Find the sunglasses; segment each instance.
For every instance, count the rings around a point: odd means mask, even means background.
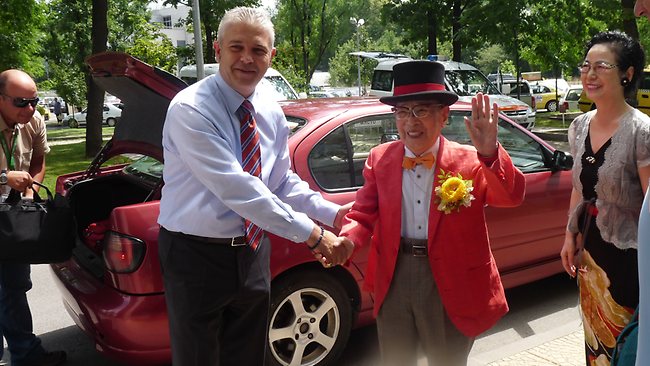
[[[13,97],[6,95],[2,94],[3,96],[8,98],[12,98],[12,102],[15,107],[19,108],[23,108],[27,106],[27,105],[31,105],[34,109],[38,103],[40,99],[38,97],[32,98]]]

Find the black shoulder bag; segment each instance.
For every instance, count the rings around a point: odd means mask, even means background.
[[[0,262],[29,263],[33,264],[62,262],[70,258],[74,244],[74,231],[72,211],[65,197],[58,194],[54,197],[48,188],[37,182],[32,182],[46,191],[48,200],[43,200],[34,189],[33,199],[22,199],[20,193],[12,189],[5,202],[0,203]]]

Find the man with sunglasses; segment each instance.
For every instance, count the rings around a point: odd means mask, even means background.
[[[452,366],[465,365],[475,337],[492,326],[509,310],[496,265],[490,249],[483,206],[509,207],[519,205],[524,197],[525,179],[497,140],[498,106],[491,111],[488,97],[479,93],[472,101],[471,118],[464,118],[473,146],[462,145],[448,140],[440,134],[450,114],[450,105],[457,101],[458,95],[445,89],[443,64],[429,61],[410,61],[394,65],[394,95],[380,99],[384,104],[392,105],[400,140],[382,144],[371,150],[363,172],[365,184],[357,193],[354,205],[344,218],[341,233],[343,242],[351,241],[358,250],[371,241],[366,276],[366,289],[373,292],[382,365],[416,365],[419,345],[424,352],[429,364]]]
[[[0,191],[3,201],[11,189],[19,190],[26,197],[31,197],[33,193],[31,187],[33,181],[42,182],[45,172],[45,154],[49,152],[46,136],[46,129],[42,116],[35,110],[38,101],[36,84],[29,75],[19,70],[7,70],[0,73],[0,146]],[[30,264],[0,263],[0,340],[3,336],[7,342],[12,366],[50,366],[59,365],[66,361],[65,351],[48,352],[42,347],[40,339],[34,335],[31,314],[26,294],[31,287]],[[0,348],[1,358],[4,346]]]

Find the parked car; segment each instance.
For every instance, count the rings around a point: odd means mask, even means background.
[[[560,100],[560,105],[565,104],[566,107],[566,111],[579,111],[579,100],[583,90],[582,86],[570,86]]]
[[[570,85],[566,80],[562,78],[557,79],[549,79],[537,80],[530,83],[536,85],[542,85],[547,87],[553,90],[558,90],[561,96],[569,89]]]
[[[529,103],[525,103],[517,99],[503,93],[476,68],[468,64],[451,61],[438,60],[445,68],[445,88],[458,94],[462,102],[470,102],[472,97],[479,92],[489,95],[490,99],[497,104],[501,112],[507,115],[517,123],[530,130],[534,127],[535,123],[536,112],[532,106],[532,96],[528,95]],[[369,96],[382,96],[393,95],[393,80],[392,69],[394,64],[412,60],[406,57],[399,57],[395,58],[378,58],[379,62],[374,71]]]
[[[645,69],[639,86],[635,100],[628,100],[628,103],[642,112],[646,114],[650,115],[650,69]],[[596,105],[587,95],[585,90],[583,90],[580,96],[578,104],[581,111],[586,112],[596,109]]]
[[[326,91],[312,91],[308,93],[308,97],[311,98],[335,98],[340,96],[332,92]]]
[[[560,92],[546,86],[537,84],[533,84],[531,87],[532,92],[535,99],[536,105],[537,110],[545,109],[549,112],[556,112],[558,109],[558,100],[562,94]]]
[[[51,265],[55,281],[62,294],[64,305],[75,322],[95,343],[98,351],[123,363],[134,365],[168,364],[171,360],[167,316],[157,248],[159,201],[162,183],[162,128],[170,99],[186,85],[173,76],[124,54],[107,53],[89,57],[88,62],[95,82],[120,98],[125,105],[124,113],[113,137],[84,172],[71,173],[58,177],[56,190],[67,198],[75,215],[77,235],[73,257],[65,262]],[[352,328],[372,323],[372,295],[362,289],[369,247],[363,248],[347,265],[326,269],[317,262],[307,247],[269,234],[273,248],[271,259],[272,284],[268,347],[270,365],[337,365],[337,359],[345,347]],[[511,154],[514,164],[525,173],[527,184],[526,198],[521,206],[513,208],[485,207],[492,248],[506,287],[510,288],[562,272],[558,248],[564,237],[571,187],[572,158],[502,115],[498,127],[499,141]],[[370,149],[383,142],[398,139],[392,108],[373,98],[308,99],[280,102],[287,119],[294,129],[288,141],[293,170],[327,199],[340,204],[351,202],[364,182],[362,170]],[[471,114],[471,104],[459,102],[452,106],[449,121],[442,133],[448,138],[463,143],[470,143],[463,118]],[[128,165],[102,166],[112,156],[125,153],[143,155]]]
[[[306,95],[300,96],[281,73],[273,68],[268,68],[262,80],[262,85],[272,91],[273,98],[276,100],[282,100],[297,99],[301,97],[306,97]],[[188,84],[194,84],[197,80],[196,65],[186,65],[181,68],[179,72],[179,77]],[[207,76],[218,73],[219,67],[219,63],[208,63],[204,65],[204,75]]]
[[[522,80],[518,81],[514,80],[505,80],[497,84],[497,86],[502,93],[511,97],[512,98],[517,99],[527,104],[532,110],[536,110],[536,99],[532,92],[530,85],[527,80]]]
[[[122,112],[122,108],[118,104],[108,103],[103,104],[102,122],[113,128],[117,123],[121,116]],[[71,128],[77,128],[81,126],[86,124],[87,107],[80,112],[75,113],[71,115],[66,115],[63,119],[63,124],[67,125]]]

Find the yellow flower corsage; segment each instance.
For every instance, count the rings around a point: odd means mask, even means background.
[[[440,185],[435,188],[435,193],[440,201],[438,206],[438,210],[449,214],[453,211],[459,211],[461,206],[470,207],[471,203],[475,198],[471,193],[473,189],[472,180],[464,180],[461,174],[459,173],[455,175],[441,169],[438,176]]]

